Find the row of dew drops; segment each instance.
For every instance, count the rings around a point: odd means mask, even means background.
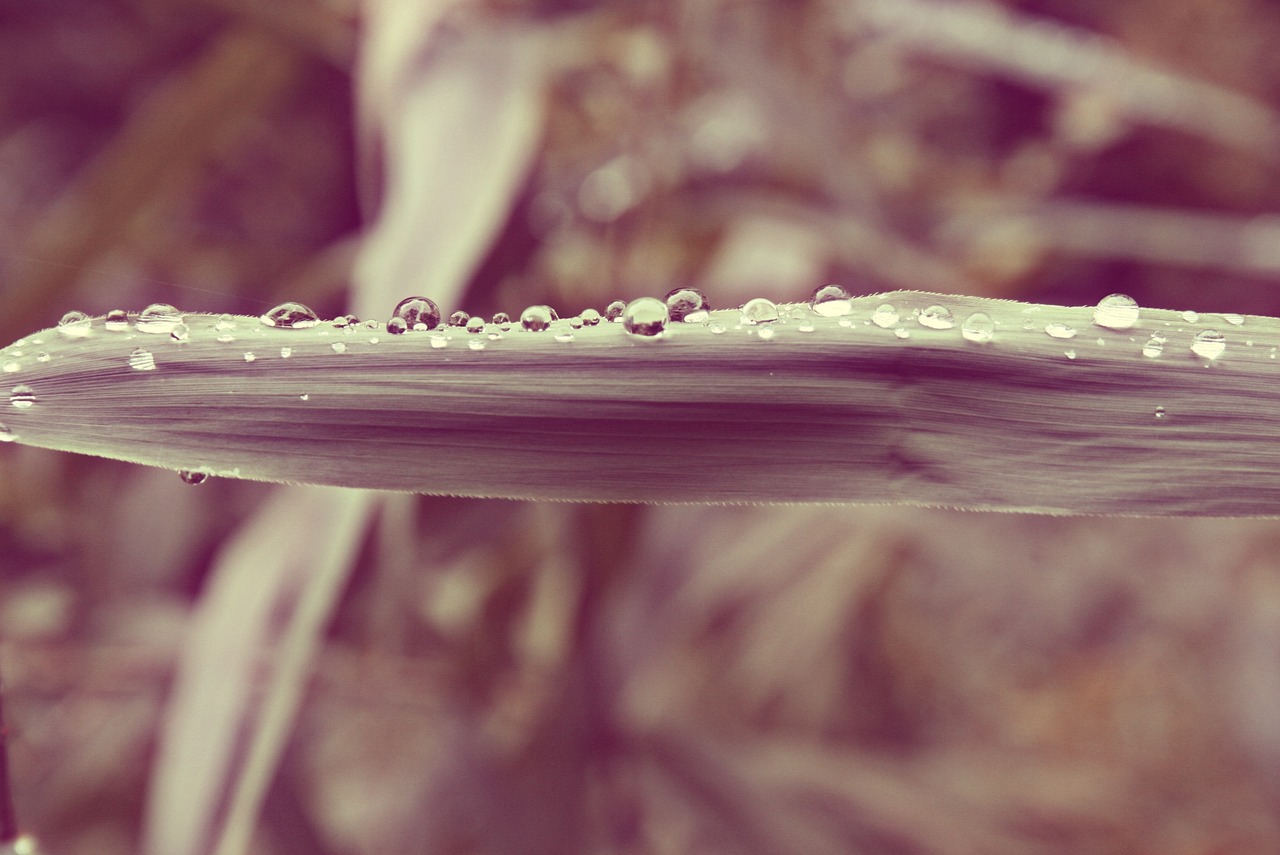
[[[659,339],[670,323],[709,324],[712,333],[724,333],[724,324],[710,322],[711,308],[706,296],[696,288],[677,288],[661,300],[651,297],[612,302],[603,313],[588,308],[568,321],[568,329],[554,333],[558,341],[573,341],[573,330],[600,325],[601,321],[620,322],[626,333],[641,339]],[[362,323],[353,315],[343,315],[330,322],[334,328],[348,332],[383,329],[392,336],[414,331],[436,331],[443,325],[478,334],[490,329],[483,318],[455,311],[444,324],[438,307],[430,298],[415,296],[400,301],[385,324],[373,319]],[[185,342],[191,333],[181,312],[171,305],[156,302],[142,311],[132,326],[142,333],[167,334],[172,341]],[[1122,332],[1136,326],[1140,312],[1137,302],[1124,294],[1112,294],[1102,299],[1093,310],[1094,325]],[[840,324],[851,327],[852,297],[843,287],[831,284],[816,288],[807,303],[816,316],[841,319]],[[259,317],[262,326],[284,329],[309,329],[323,323],[314,311],[298,302],[284,302]],[[741,324],[755,329],[762,340],[774,338],[770,325],[784,317],[778,305],[764,297],[747,301],[740,309]],[[961,336],[967,341],[984,344],[994,340],[996,323],[986,312],[974,311],[960,325]],[[1226,337],[1218,330],[1206,329],[1196,333],[1189,350],[1210,363],[1226,352]],[[543,304],[526,308],[518,320],[523,331],[544,332],[560,319],[554,309]],[[954,329],[957,320],[946,306],[931,305],[915,313],[915,320],[923,327],[938,330]],[[886,303],[876,307],[868,322],[893,332],[899,338],[909,338],[910,332],[898,326],[902,316],[894,305]],[[68,312],[57,325],[58,332],[71,339],[91,335],[91,317],[81,312]],[[38,402],[34,390],[26,384],[13,387],[9,400],[16,409],[28,409]],[[142,346],[130,352],[128,366],[139,371],[156,370],[155,356]],[[233,342],[236,318],[226,313],[213,323],[220,342]],[[104,328],[112,332],[130,329],[128,313],[114,309],[104,317]],[[1143,356],[1154,358],[1162,355],[1167,338],[1157,331],[1142,347]],[[1044,326],[1044,332],[1054,339],[1074,339],[1078,330],[1055,321]],[[488,322],[502,330],[511,328],[511,317],[500,311]],[[0,422],[0,443],[16,440],[14,432]],[[1241,315],[1222,315],[1227,323],[1238,326],[1245,322]],[[431,341],[434,347],[445,347],[449,340],[437,332]],[[484,349],[484,338],[479,336],[470,341],[471,349]],[[4,363],[5,373],[20,370],[16,360]],[[802,318],[798,330],[805,333],[816,327]],[[1199,320],[1195,312],[1185,312],[1182,317],[1190,323]],[[344,352],[347,346],[338,340],[330,346],[337,352]],[[257,359],[252,352],[243,353],[246,363]],[[288,357],[293,349],[283,346],[280,356]],[[49,356],[41,352],[36,359],[47,362]],[[488,339],[501,338],[500,333],[491,331]],[[1068,359],[1076,357],[1074,351],[1067,350]],[[1029,320],[1023,329],[1034,328]]]

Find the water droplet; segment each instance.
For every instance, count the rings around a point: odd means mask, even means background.
[[[1212,361],[1220,357],[1225,350],[1226,344],[1225,337],[1221,332],[1211,329],[1205,329],[1196,335],[1190,347],[1191,351],[1201,358]]]
[[[364,322],[364,327],[369,330],[376,330],[380,328],[381,324],[375,319],[370,319]]]
[[[331,349],[336,353],[341,354],[346,352],[347,348],[346,343],[339,341],[331,342]]]
[[[289,358],[292,353],[292,349],[289,347],[282,347],[280,350],[280,354],[281,358]]]
[[[173,306],[165,303],[154,303],[145,308],[140,314],[135,325],[137,330],[146,333],[169,333],[175,325],[183,320],[182,314]]]
[[[255,361],[257,356],[252,352],[246,352],[243,354],[243,358],[246,363],[251,363]]]
[[[449,339],[444,333],[436,332],[431,334],[430,341],[432,348],[438,349],[447,347]]]
[[[91,331],[91,321],[85,313],[77,311],[69,311],[61,318],[58,324],[58,332],[69,338],[81,338],[89,335]]]
[[[330,323],[335,328],[348,332],[352,331],[359,326],[359,320],[354,314],[345,314],[334,318]]]
[[[1140,310],[1137,302],[1127,295],[1115,293],[1104,297],[1096,306],[1093,313],[1093,321],[1095,325],[1114,330],[1126,330],[1135,326],[1139,318]]]
[[[17,372],[21,369],[21,365],[16,361],[11,360],[5,362],[3,366],[4,373],[13,373]]]
[[[180,470],[178,474],[183,482],[190,485],[197,485],[206,481],[210,475],[206,472],[197,470]]]
[[[775,333],[774,329],[770,327],[762,327],[758,332],[758,337],[762,340],[770,340],[774,337]]]
[[[671,321],[689,323],[704,323],[709,317],[710,305],[704,293],[698,289],[690,288],[677,288],[667,294],[664,301]]]
[[[544,305],[533,305],[526,308],[521,315],[520,323],[524,330],[532,332],[541,332],[549,328],[552,322],[558,320],[558,315],[551,307]]]
[[[1181,312],[1181,317],[1186,321],[1193,324],[1199,320],[1199,316],[1197,312],[1189,310]]]
[[[1152,336],[1144,345],[1142,349],[1143,356],[1149,358],[1157,358],[1161,356],[1166,339],[1158,334]]]
[[[621,319],[627,306],[626,302],[619,300],[608,303],[604,315],[604,320],[611,322],[616,322]]]
[[[300,303],[294,302],[283,302],[259,317],[259,321],[265,326],[286,329],[304,329],[316,326],[320,321],[318,315],[310,308]]]
[[[633,335],[643,337],[659,337],[665,329],[668,321],[667,307],[664,302],[652,297],[640,297],[627,304],[622,316],[625,331]]]
[[[223,313],[218,318],[214,325],[214,329],[220,331],[228,331],[236,328],[236,320],[234,316],[227,313]]]
[[[141,348],[137,348],[131,352],[128,361],[129,366],[135,370],[144,371],[156,370],[156,366],[153,354],[148,350]]]
[[[554,340],[561,343],[566,343],[574,341],[574,334],[570,331],[565,331],[559,332],[554,335]]]
[[[900,321],[900,316],[895,306],[891,304],[886,303],[880,305],[872,314],[870,319],[872,323],[881,328],[890,328],[896,325]]]
[[[511,323],[511,317],[505,312],[496,312],[491,319],[491,323],[498,325],[502,325]]]
[[[1155,406],[1154,417],[1157,419],[1165,419],[1167,415],[1165,408],[1162,406]]]
[[[35,404],[37,399],[33,390],[29,385],[19,385],[12,388],[9,400],[12,406],[19,409],[29,409]]]
[[[741,310],[741,323],[749,325],[754,325],[775,322],[780,318],[777,305],[767,298],[759,297],[746,301]]]
[[[405,333],[408,329],[408,324],[403,318],[393,317],[387,321],[386,328],[387,332],[394,335],[399,335]]]
[[[441,314],[437,305],[429,298],[418,296],[414,296],[403,299],[397,304],[392,313],[392,319],[402,319],[406,325],[406,329],[412,331],[423,331],[435,329],[441,322]],[[405,330],[393,330],[392,325],[388,320],[387,331],[396,334]]]
[[[303,394],[299,396],[301,400],[305,402],[310,400],[310,398],[309,394]]]
[[[1064,323],[1058,322],[1054,322],[1045,326],[1043,331],[1051,337],[1059,339],[1069,339],[1073,338],[1077,335],[1077,331],[1072,327]]]
[[[816,289],[809,300],[809,305],[815,313],[825,317],[837,317],[848,315],[852,310],[852,304],[850,294],[841,286],[834,284],[827,284]]]
[[[595,326],[599,324],[601,319],[600,313],[596,310],[592,308],[587,308],[582,311],[579,316],[585,326]]]
[[[110,331],[118,331],[127,330],[129,323],[127,314],[124,310],[116,309],[108,312],[105,317],[104,322],[104,327]]]
[[[1076,352],[1073,350],[1065,350],[1064,355],[1070,360],[1074,360],[1076,357]]]
[[[894,328],[894,334],[897,338],[902,339],[908,339],[910,336],[910,332],[903,328]]]
[[[1246,320],[1241,314],[1228,313],[1221,315],[1222,319],[1227,323],[1234,326],[1242,326]]]
[[[483,332],[485,325],[483,318],[476,316],[469,319],[466,325],[466,330],[468,333],[477,334]]]
[[[190,331],[188,326],[184,323],[180,322],[173,326],[170,332],[170,337],[173,341],[180,342],[184,342],[188,339]]]
[[[709,328],[712,334],[722,334],[727,330],[723,324],[717,322],[713,322]]]
[[[487,338],[491,341],[497,341],[503,339],[502,333],[497,331],[492,332],[488,333]]]
[[[961,329],[962,337],[966,340],[978,343],[987,343],[993,340],[994,334],[994,321],[986,312],[974,312],[967,317],[963,323]]]
[[[475,350],[483,350],[485,347],[485,343],[483,339],[472,339],[468,341],[470,349]]]
[[[814,326],[811,322],[803,321],[797,327],[798,332],[812,332],[816,330]]]
[[[580,316],[575,316],[568,319],[568,324],[571,329],[577,330],[582,328],[584,324]]]
[[[465,327],[470,319],[469,314],[463,311],[456,311],[449,316],[448,323],[449,326],[460,327]]]
[[[917,320],[921,325],[931,329],[943,330],[953,328],[955,323],[952,313],[948,308],[940,305],[932,305],[920,311]]]
[[[36,358],[37,362],[46,363],[51,360],[51,356],[46,352],[41,351],[37,353]]]
[[[9,427],[2,423],[0,423],[0,443],[9,443],[17,440],[17,436]]]

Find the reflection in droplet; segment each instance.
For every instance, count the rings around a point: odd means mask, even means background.
[[[19,409],[29,409],[36,403],[37,399],[33,389],[28,385],[23,384],[13,387],[9,399],[12,406]]]
[[[848,292],[840,286],[835,284],[829,284],[817,288],[811,296],[809,304],[814,312],[825,317],[837,317],[848,315],[852,310],[852,302]]]
[[[169,333],[176,324],[181,322],[183,318],[180,312],[171,305],[163,303],[155,303],[150,305],[141,312],[135,325],[137,330],[146,333]]]
[[[940,305],[932,305],[920,311],[917,320],[921,325],[931,329],[940,330],[954,328],[955,322],[952,313],[948,308]]]
[[[1136,301],[1127,295],[1117,293],[1106,296],[1096,305],[1093,314],[1093,321],[1095,325],[1114,330],[1126,330],[1131,328],[1137,323],[1140,313],[1140,309]]]
[[[541,332],[547,330],[554,321],[558,320],[558,315],[550,306],[542,305],[533,305],[526,308],[521,315],[521,325],[524,330],[532,332]]]
[[[1165,407],[1161,406],[1155,406],[1154,417],[1157,419],[1165,419],[1167,415]]]
[[[179,470],[179,476],[183,482],[190,485],[197,485],[206,481],[210,475],[206,472],[197,470]]]
[[[59,333],[69,338],[81,338],[89,335],[91,331],[91,320],[85,313],[77,311],[69,311],[60,320],[57,328]]]
[[[476,316],[469,319],[466,325],[466,330],[468,333],[477,334],[483,332],[485,325],[483,318]]]
[[[618,299],[608,304],[605,311],[604,318],[610,322],[615,322],[620,320],[626,308],[627,303]]]
[[[595,326],[599,324],[601,320],[601,314],[596,310],[592,308],[587,308],[582,311],[579,316],[585,326]]]
[[[994,334],[994,321],[986,312],[974,312],[967,317],[962,325],[961,331],[963,339],[978,343],[987,343],[993,340]]]
[[[1196,335],[1190,347],[1191,351],[1201,358],[1212,361],[1220,357],[1225,350],[1226,344],[1225,336],[1221,332],[1211,329],[1205,329]]]
[[[666,328],[669,318],[665,302],[649,297],[640,297],[627,304],[622,315],[622,322],[626,332],[639,337],[659,337]]]
[[[319,322],[319,317],[312,309],[300,303],[294,302],[283,302],[259,317],[259,321],[265,326],[286,329],[304,329],[316,326]]]
[[[455,327],[465,327],[468,323],[471,317],[465,311],[456,311],[449,316],[448,325]]]
[[[678,288],[671,291],[666,295],[665,302],[670,320],[674,322],[695,323],[704,323],[709,317],[710,305],[704,293],[696,288]]]
[[[134,370],[145,371],[149,371],[157,369],[153,354],[150,351],[143,348],[137,348],[131,352],[128,361],[129,366]]]
[[[496,312],[491,319],[491,324],[500,325],[509,324],[511,321],[510,316],[505,312]]]
[[[755,325],[774,322],[779,319],[779,312],[776,304],[767,298],[757,297],[746,302],[741,309],[741,323],[749,325]]]
[[[184,342],[188,339],[190,332],[189,328],[185,323],[179,322],[173,326],[170,332],[170,337],[173,341],[180,342]]]
[[[392,313],[392,319],[402,319],[407,330],[414,331],[424,331],[433,329],[440,325],[441,315],[438,306],[429,298],[418,296],[414,296],[403,299],[397,304]],[[389,320],[386,331],[396,334]]]
[[[112,332],[126,330],[129,324],[127,314],[124,310],[116,309],[108,312],[104,319],[104,328]]]

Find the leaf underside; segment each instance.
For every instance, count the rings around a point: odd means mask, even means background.
[[[2,420],[20,443],[226,477],[468,496],[582,501],[900,503],[988,510],[1149,515],[1271,515],[1280,513],[1276,350],[1280,320],[1250,316],[1239,327],[1209,315],[1191,322],[1183,313],[1145,308],[1135,327],[1119,331],[1093,325],[1091,310],[911,291],[857,298],[845,318],[822,317],[806,306],[783,306],[780,321],[743,325],[738,310],[714,311],[708,324],[673,323],[656,340],[632,335],[618,322],[574,329],[563,319],[543,333],[491,326],[478,335],[454,328],[392,336],[382,329],[274,329],[242,316],[233,330],[217,330],[214,315],[186,315],[187,341],[136,330],[109,332],[98,318],[85,338],[45,330],[0,352],[10,385],[29,385],[37,400],[28,408],[10,407]],[[1209,326],[1226,335],[1223,355],[1208,360],[1190,351],[1194,337]],[[995,320],[994,338],[983,344],[962,337],[963,320],[979,310]],[[955,326],[938,330],[921,324],[915,314],[937,303],[952,311]],[[873,310],[891,302],[901,317],[891,329],[870,323]],[[129,361],[137,347],[151,352],[155,370],[136,370]],[[1045,334],[1050,323],[1068,324],[1077,335],[1063,339]],[[1165,338],[1159,357],[1142,355],[1153,333]]]

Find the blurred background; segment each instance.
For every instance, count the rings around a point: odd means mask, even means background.
[[[76,309],[96,314],[165,300],[186,310],[256,314],[284,299],[375,317],[411,292],[481,315],[546,302],[565,312],[696,284],[719,309],[758,295],[797,300],[828,280],[861,295],[898,287],[1082,305],[1119,290],[1145,306],[1280,315],[1280,6],[1263,0],[927,2],[920,0],[616,0],[278,0],[0,0],[0,337],[7,343]],[[1037,517],[889,508],[559,506],[382,495],[343,570],[322,646],[265,797],[249,851],[261,853],[1144,853],[1216,855],[1280,852],[1280,534],[1275,521]],[[225,544],[293,488],[218,480],[191,488],[173,473],[7,445],[0,448],[0,664],[17,817],[49,853],[132,853],[140,847],[178,664],[209,586],[258,559],[268,581],[274,553],[328,536],[304,525],[229,559]],[[205,617],[231,647],[254,630],[228,612]],[[271,678],[252,670],[212,677],[245,681],[256,698]],[[226,795],[199,798],[215,818]]]

